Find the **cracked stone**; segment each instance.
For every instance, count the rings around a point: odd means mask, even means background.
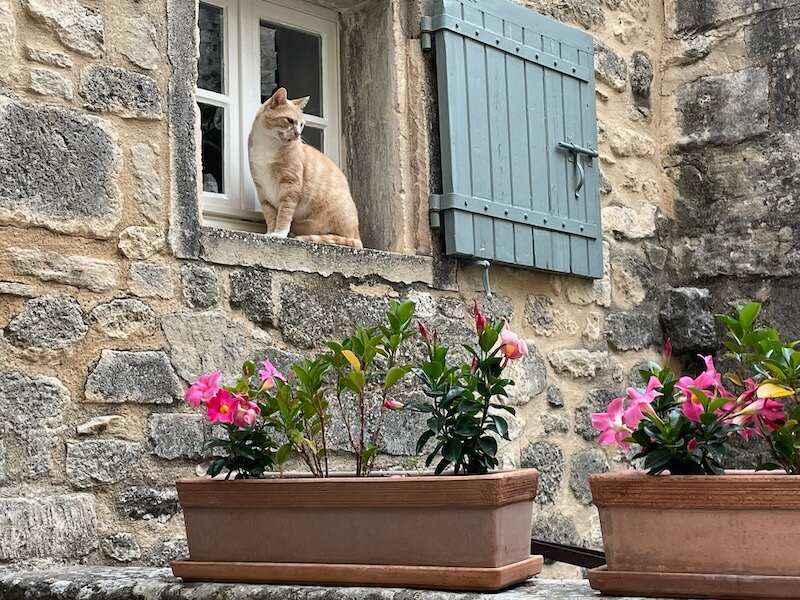
[[[131,294],[143,298],[159,298],[168,300],[174,298],[174,286],[170,266],[151,262],[135,262],[130,265],[129,272],[129,289]]]
[[[121,433],[124,429],[126,421],[124,417],[117,415],[104,415],[94,417],[76,427],[76,433],[79,435],[98,435],[106,433]]]
[[[101,238],[109,238],[121,218],[121,203],[116,182],[120,164],[120,153],[115,134],[109,125],[98,118],[65,108],[29,104],[0,96],[0,181],[4,182],[0,196],[0,224],[24,227],[42,227],[61,233]]]
[[[89,488],[96,485],[117,483],[121,481],[128,481],[139,474],[142,451],[141,443],[112,439],[98,439],[82,441],[68,441],[66,455],[66,472],[67,480],[74,486],[78,488]]]
[[[104,35],[104,24],[103,17],[95,11],[86,7],[76,0],[24,0],[23,4],[32,18],[48,27],[64,46],[79,53],[95,58],[101,57],[103,53]]]
[[[73,67],[73,60],[66,54],[26,45],[26,55],[29,60],[45,65],[65,69],[69,69]]]
[[[513,362],[507,367],[504,376],[514,381],[516,385],[508,387],[508,403],[514,405],[524,405],[543,392],[547,385],[547,368],[544,360],[533,342],[528,339],[527,343],[529,350],[528,356]]]
[[[162,248],[164,244],[164,235],[160,230],[152,227],[130,226],[125,229],[120,233],[118,246],[120,250],[127,258],[135,260],[146,260],[159,252]]]
[[[128,402],[142,404],[170,404],[181,397],[183,389],[166,353],[161,351],[121,351],[104,349],[101,353],[100,359],[87,378],[85,389],[85,401],[97,403],[119,403]]]
[[[158,35],[156,29],[148,17],[142,17],[129,18],[124,21],[125,25],[124,35],[120,37],[120,53],[127,57],[134,65],[149,70],[154,70],[163,62],[157,44]]]
[[[558,350],[550,352],[548,356],[551,365],[557,372],[564,373],[568,373],[576,378],[592,378],[596,376],[598,372],[607,370],[609,366],[609,360],[608,353],[604,351],[590,351],[583,349],[568,349],[566,350]]]
[[[130,518],[140,520],[156,519],[164,520],[178,513],[180,509],[176,490],[174,488],[160,489],[141,486],[128,488],[119,493],[117,500],[117,505],[121,513]]]
[[[0,497],[0,561],[28,560],[32,558],[63,559],[84,557],[97,547],[97,521],[94,496],[89,494],[63,494],[59,495],[27,497]]]
[[[100,541],[100,546],[105,555],[114,560],[120,562],[131,562],[140,559],[142,555],[141,548],[133,535],[126,532],[120,532],[104,538]]]
[[[628,70],[626,61],[623,57],[601,42],[595,40],[594,45],[595,50],[594,57],[594,67],[598,80],[608,85],[618,92],[624,91],[627,86]]]
[[[215,307],[219,304],[220,292],[220,286],[216,272],[211,268],[191,263],[181,265],[181,271],[183,298],[188,307],[198,309],[207,309]]]
[[[68,100],[72,100],[74,93],[74,86],[71,80],[64,76],[58,73],[44,69],[35,69],[30,72],[30,90],[42,96],[51,96],[60,97]]]
[[[172,460],[180,458],[193,459],[199,459],[205,456],[206,430],[205,416],[200,415],[175,413],[173,414],[152,414],[149,419],[149,437],[153,454],[168,460]]]
[[[125,118],[137,118],[151,120],[162,119],[162,111],[160,93],[156,80],[151,77],[119,68],[94,63],[82,71],[79,93],[84,100],[84,107],[94,112],[113,113]]]
[[[571,463],[571,471],[569,483],[570,488],[577,500],[582,504],[588,506],[592,504],[592,497],[589,479],[589,475],[608,472],[610,468],[606,454],[598,448],[590,448],[581,451],[573,456]]]
[[[122,298],[98,305],[91,311],[89,320],[92,326],[100,331],[106,336],[117,339],[127,339],[133,337],[151,337],[157,329],[157,319],[155,313],[150,306],[139,300],[131,298]]]
[[[655,313],[612,313],[606,316],[606,333],[610,346],[619,351],[640,350],[656,344],[660,341],[660,325]]]
[[[548,442],[539,441],[531,443],[522,450],[521,459],[521,467],[526,468],[536,468],[540,474],[538,492],[536,498],[537,504],[552,504],[556,501],[564,472],[564,453],[559,445]]]
[[[243,361],[250,358],[247,340],[247,331],[243,324],[230,318],[223,311],[211,311],[203,312],[183,311],[162,317],[162,329],[171,349],[170,354],[172,363],[180,376],[186,381],[192,381],[202,373],[219,370],[225,373],[237,373]]]
[[[710,309],[711,294],[708,289],[686,287],[667,290],[660,313],[660,317],[664,330],[665,337],[671,341],[675,353],[689,353],[693,354],[717,350],[719,346],[719,338],[716,321]]]
[[[161,219],[162,204],[161,199],[161,183],[158,171],[158,150],[149,144],[134,144],[130,150],[130,162],[131,170],[135,184],[134,198],[140,211],[145,218],[152,223],[158,223]]]
[[[272,279],[268,270],[256,269],[237,270],[230,274],[230,303],[233,308],[242,310],[249,320],[261,326],[268,326],[272,324],[273,319],[272,298]]]
[[[62,350],[75,344],[85,337],[88,330],[80,304],[74,298],[63,296],[43,296],[26,301],[22,312],[11,320],[5,330],[6,335],[11,343],[18,347],[42,352]]]
[[[12,265],[17,273],[32,276],[47,282],[53,282],[88,289],[94,292],[101,292],[110,290],[118,286],[119,275],[116,263],[110,261],[83,256],[69,256],[47,251],[9,247],[7,252],[11,258]]]

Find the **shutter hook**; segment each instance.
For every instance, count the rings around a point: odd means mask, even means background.
[[[492,299],[492,293],[489,278],[489,271],[491,264],[488,260],[476,260],[474,261],[470,261],[469,265],[470,264],[477,266],[482,268],[482,278],[485,295],[487,299]]]

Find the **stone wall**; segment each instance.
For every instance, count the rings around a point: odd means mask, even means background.
[[[792,339],[800,333],[794,296],[800,270],[798,191],[800,180],[800,55],[797,44],[800,27],[800,3],[789,0],[756,3],[739,0],[716,1],[672,0],[667,5],[663,87],[665,131],[665,171],[675,196],[675,261],[672,267],[675,281],[712,288],[711,304],[718,310],[729,310],[732,304],[752,299],[765,302],[766,315]]]
[[[0,301],[0,562],[71,562],[160,565],[185,552],[182,520],[173,485],[175,478],[203,474],[208,426],[180,402],[182,387],[203,370],[237,368],[241,360],[269,355],[281,367],[318,349],[327,336],[347,334],[352,322],[377,319],[391,298],[414,298],[420,316],[456,344],[470,334],[468,306],[482,295],[479,272],[465,267],[453,278],[452,263],[433,257],[437,275],[426,286],[414,275],[432,259],[330,249],[303,249],[299,243],[267,243],[251,234],[190,233],[172,207],[194,189],[185,167],[195,159],[184,147],[171,146],[170,130],[189,126],[192,117],[171,105],[182,82],[170,77],[186,58],[175,53],[169,24],[185,20],[190,0],[0,0]],[[663,8],[658,0],[524,0],[525,5],[591,31],[596,39],[605,262],[604,278],[592,281],[499,267],[490,272],[497,297],[485,302],[488,313],[504,317],[530,341],[531,358],[515,366],[513,441],[502,449],[504,467],[531,466],[542,470],[534,532],[539,538],[598,546],[599,528],[588,490],[587,474],[625,466],[619,457],[595,446],[588,416],[631,382],[642,359],[656,356],[663,337],[659,314],[666,285],[697,252],[670,253],[674,215],[688,227],[681,249],[695,242],[706,214],[727,223],[743,208],[761,213],[767,230],[784,217],[755,205],[756,193],[721,194],[719,209],[692,197],[691,175],[702,169],[738,169],[741,187],[749,180],[773,191],[795,168],[775,149],[792,146],[787,125],[795,106],[780,106],[774,90],[790,89],[792,82],[775,74],[794,55],[750,66],[735,76],[698,78],[704,66],[693,57],[707,45],[722,49],[736,37],[678,37],[705,24],[671,25],[665,42]],[[393,87],[385,121],[397,124],[398,136],[384,160],[405,227],[393,221],[387,232],[403,231],[396,248],[428,250],[427,193],[435,184],[438,165],[430,60],[420,49],[418,23],[424,1],[323,2],[343,10],[343,32],[367,37],[363,44],[389,49]],[[413,467],[414,418],[392,414],[382,467]],[[672,337],[681,335],[687,309],[708,303],[703,291],[677,290],[662,314]],[[704,117],[698,89],[747,98]],[[344,73],[363,72],[357,38],[343,46]],[[777,11],[745,17],[751,40]],[[688,118],[740,122],[721,138],[717,121],[688,126]],[[356,140],[365,135],[352,114],[345,114],[345,134]],[[662,45],[684,47],[688,58],[662,60]],[[352,179],[362,177],[354,148],[346,165]],[[791,275],[791,252],[770,247]],[[379,182],[362,180],[354,189],[369,194]],[[355,81],[345,81],[346,99],[358,97]],[[731,158],[740,154],[753,157],[743,171]],[[682,102],[681,122],[668,109],[676,99]],[[361,28],[379,22],[384,40]],[[766,269],[768,256],[752,256],[753,267]],[[551,566],[551,575],[575,574],[578,570]],[[753,118],[738,118],[743,105],[753,107]],[[301,253],[308,258],[301,269],[293,260]],[[674,75],[695,82],[678,87]],[[699,160],[701,146],[714,160]],[[387,235],[377,224],[373,236]]]

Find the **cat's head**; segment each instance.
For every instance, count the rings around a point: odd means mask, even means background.
[[[309,101],[309,97],[292,100],[288,99],[286,89],[281,87],[260,107],[256,117],[256,124],[265,130],[268,134],[273,136],[285,143],[299,140],[305,125],[303,110]]]

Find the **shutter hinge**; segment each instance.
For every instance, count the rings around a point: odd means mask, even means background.
[[[432,25],[432,18],[429,16],[423,16],[421,20],[421,34],[420,38],[421,44],[423,50],[432,50],[432,39],[431,34],[433,30]]]
[[[429,200],[429,208],[430,228],[437,229],[441,227],[441,220],[440,216],[441,204],[441,195],[437,194],[431,194]]]

